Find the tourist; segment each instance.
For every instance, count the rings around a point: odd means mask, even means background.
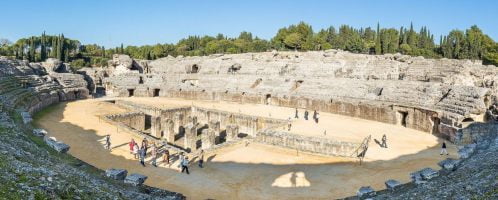
[[[179,157],[179,161],[178,168],[182,169],[180,168],[182,168],[182,164],[184,160],[184,156],[183,152],[180,152]]]
[[[145,167],[145,159],[146,153],[144,152],[146,152],[144,147],[143,145],[139,151],[140,162],[143,167]]]
[[[140,149],[139,145],[135,143],[133,147],[133,150],[134,158],[137,159],[139,158],[139,149]]]
[[[298,109],[296,107],[295,112],[295,118],[298,119],[299,118],[298,115]]]
[[[155,167],[157,167],[156,158],[157,160],[157,147],[155,143],[153,143],[151,152],[152,154],[152,165]]]
[[[106,135],[105,144],[105,148],[109,150],[110,150],[111,143],[110,140],[110,135]]]
[[[320,117],[318,112],[315,111],[316,113],[314,118],[316,123],[318,124],[319,120],[319,116]]]
[[[292,126],[291,119],[289,116],[288,121],[288,131],[290,131]]]
[[[130,142],[129,143],[130,154],[133,154],[134,150],[134,147],[136,144],[133,138],[132,138]]]
[[[198,164],[199,167],[202,168],[203,168],[204,158],[204,152],[202,149],[198,158],[199,159]]]
[[[304,119],[307,120],[308,120],[308,114],[309,114],[307,110],[305,110],[304,115]]]
[[[385,134],[384,134],[382,138],[382,142],[381,147],[386,148],[387,148],[387,142],[386,144],[387,138]]]
[[[185,157],[181,163],[182,168],[181,172],[182,174],[185,170],[188,175],[189,173],[188,165],[189,163],[188,157]]]
[[[318,111],[314,110],[313,117],[314,120],[316,120],[317,112]]]
[[[449,153],[447,151],[447,147],[445,142],[443,140],[442,148],[440,154],[441,155],[443,155],[443,153],[447,155],[449,155]]]
[[[146,149],[145,150],[145,156],[147,154],[148,146],[148,142],[147,138],[144,137],[143,141],[142,139],[142,148]]]
[[[169,166],[170,162],[169,161],[170,157],[170,153],[168,149],[165,149],[164,153],[163,162],[164,163],[168,164]]]

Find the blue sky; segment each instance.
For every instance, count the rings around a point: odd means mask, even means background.
[[[332,25],[336,27],[346,24],[356,27],[375,27],[378,21],[382,27],[393,27],[408,26],[412,21],[417,30],[423,25],[427,25],[437,38],[453,29],[466,29],[475,24],[498,42],[498,1],[488,0],[475,1],[451,0],[414,0],[410,1],[378,0],[363,1],[307,0],[244,0],[240,1],[218,0],[181,0],[176,1],[162,0],[80,0],[52,0],[46,1],[24,0],[2,0],[0,16],[0,37],[14,41],[20,38],[40,34],[45,31],[49,34],[64,33],[66,37],[78,39],[84,44],[96,43],[110,47],[119,46],[122,42],[126,45],[138,45],[175,42],[189,35],[212,35],[223,33],[229,36],[236,36],[242,31],[249,31],[262,38],[269,39],[282,27],[304,21],[312,25],[315,31]]]

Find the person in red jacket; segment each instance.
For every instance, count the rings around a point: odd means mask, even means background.
[[[129,143],[130,154],[133,154],[133,149],[136,143],[135,142],[133,138],[132,138],[130,142]]]

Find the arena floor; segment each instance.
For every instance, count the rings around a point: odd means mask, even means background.
[[[327,113],[320,113],[321,117],[319,124],[304,120],[300,109],[300,119],[293,121],[293,133],[323,137],[329,137],[346,141],[360,141],[369,134],[379,141],[383,134],[387,135],[389,149],[381,148],[372,141],[364,164],[360,166],[356,160],[347,158],[318,156],[272,146],[253,143],[247,145],[236,145],[221,149],[206,155],[208,161],[203,169],[191,164],[191,175],[180,174],[176,163],[168,166],[161,162],[158,168],[150,166],[142,167],[130,153],[127,143],[133,138],[137,141],[142,140],[99,119],[99,116],[127,111],[115,105],[103,102],[101,98],[62,103],[47,109],[34,118],[36,126],[46,129],[49,134],[71,146],[69,153],[78,158],[101,169],[116,168],[125,168],[131,173],[139,173],[149,176],[145,184],[181,193],[192,199],[323,199],[338,198],[354,195],[359,187],[369,185],[376,189],[385,189],[384,180],[393,179],[409,182],[409,173],[427,167],[438,169],[437,162],[448,157],[439,155],[441,140],[430,134],[398,126]],[[191,105],[253,115],[285,119],[294,116],[295,110],[290,108],[262,105],[220,102],[197,101],[163,98],[142,98],[134,97],[120,99],[164,108]],[[103,148],[105,134],[111,134],[112,152]],[[456,156],[456,146],[449,145],[450,158]],[[327,134],[323,135],[325,129]]]

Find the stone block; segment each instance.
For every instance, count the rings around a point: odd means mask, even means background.
[[[435,170],[434,170],[431,168],[425,168],[420,171],[420,176],[421,176],[423,180],[429,180],[438,176],[439,176],[439,172]]]
[[[20,114],[24,124],[28,124],[29,123],[33,120],[29,112],[21,112]]]
[[[361,199],[375,196],[376,194],[375,190],[369,186],[364,186],[360,188],[357,192],[357,197]]]
[[[229,141],[233,141],[237,139],[238,137],[239,132],[239,128],[238,125],[233,124],[229,124],[228,126],[227,124],[226,131],[226,140]]]
[[[202,138],[201,136],[202,145],[202,149],[207,149],[212,148],[215,144],[216,137],[215,132],[211,129],[204,129],[202,132]]]
[[[386,188],[392,191],[396,190],[396,188],[397,188],[402,185],[401,184],[400,182],[396,180],[391,179],[385,182]]]
[[[459,162],[459,160],[456,160],[454,159],[449,158],[445,160],[439,162],[438,165],[442,168],[446,170],[453,171],[455,170]]]
[[[39,137],[43,137],[48,134],[46,130],[42,129],[33,129],[33,133],[34,135]]]
[[[127,170],[123,169],[115,169],[111,168],[106,170],[105,173],[106,176],[116,180],[124,180],[127,175]]]
[[[418,184],[422,184],[427,182],[425,181],[424,181],[421,175],[421,171],[418,171],[410,173],[410,178],[413,180],[411,181],[418,185]]]
[[[139,186],[143,184],[148,177],[144,175],[134,173],[129,175],[124,179],[124,183],[130,184],[135,186]]]
[[[70,148],[70,146],[66,144],[56,140],[56,138],[52,137],[44,137],[44,140],[46,144],[55,150],[60,153],[66,153]]]

